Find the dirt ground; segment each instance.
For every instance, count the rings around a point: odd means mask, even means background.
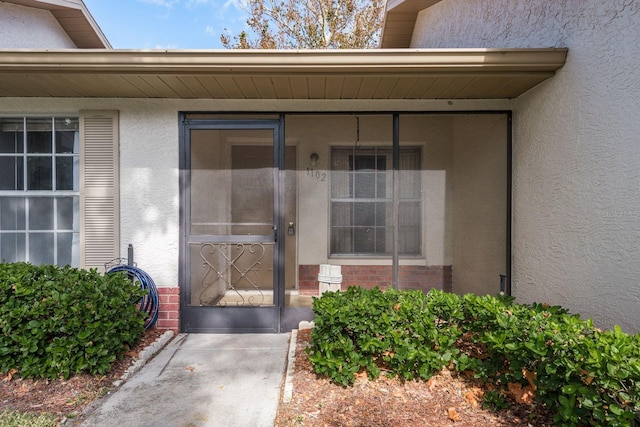
[[[482,408],[482,397],[488,388],[444,370],[429,381],[414,381],[406,382],[383,376],[371,382],[362,374],[352,387],[341,387],[315,375],[304,351],[310,338],[310,330],[300,330],[298,335],[293,383],[293,400],[286,404],[280,402],[276,423],[277,427],[294,426],[364,426],[368,427],[459,426],[480,427],[484,426],[537,427],[553,426],[552,420],[541,405],[512,403],[510,409],[497,412]],[[78,375],[66,380],[33,380],[5,374],[0,375],[0,411],[11,409],[23,412],[56,414],[60,422],[77,417],[90,403],[113,390],[113,382],[119,379],[136,358],[140,351],[155,341],[164,331],[153,329],[144,333],[140,342],[124,355],[123,359],[114,363],[110,372],[103,376]]]
[[[109,373],[103,376],[94,376],[86,374],[73,376],[67,380],[22,379],[16,376],[5,373],[0,374],[0,412],[9,409],[27,413],[44,413],[55,414],[61,423],[65,418],[75,418],[89,403],[106,394],[113,388],[113,382],[121,378],[125,371],[137,357],[138,353],[146,347],[156,341],[165,331],[154,329],[146,331],[135,347],[126,352],[121,360],[114,362]]]
[[[310,336],[310,330],[301,330],[298,335],[293,382],[293,398],[289,404],[280,403],[277,417],[276,426],[365,426],[369,427],[458,426],[480,427],[485,426],[511,426],[516,427],[553,426],[552,420],[541,405],[518,404],[513,400],[509,409],[497,412],[482,408],[482,396],[491,386],[483,386],[445,370],[428,381],[415,381],[403,382],[396,378],[391,379],[383,376],[372,382],[364,375],[359,376],[352,387],[342,387],[331,383],[325,378],[319,378],[314,374],[305,352]]]

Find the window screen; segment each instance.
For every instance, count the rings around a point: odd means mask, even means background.
[[[385,148],[332,148],[331,199],[331,255],[391,255],[393,250],[393,197],[392,150]],[[421,156],[419,148],[402,148],[400,154],[400,158],[399,231],[399,251],[401,255],[420,255],[422,246],[421,217],[421,182],[420,178]]]

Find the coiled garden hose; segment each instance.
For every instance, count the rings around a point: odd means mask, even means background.
[[[157,287],[151,277],[144,271],[136,266],[124,265],[117,265],[106,272],[108,273],[125,271],[128,276],[137,279],[140,285],[141,289],[150,291],[139,300],[139,309],[147,314],[145,321],[145,328],[148,329],[154,325],[158,318],[159,298]]]

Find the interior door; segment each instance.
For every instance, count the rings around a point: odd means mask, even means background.
[[[279,121],[200,123],[185,127],[184,141],[185,171],[183,192],[185,241],[183,275],[186,284],[182,297],[182,329],[186,332],[278,332],[280,328],[280,310],[284,293],[279,285],[282,272],[280,255],[283,242],[278,242],[280,217],[279,172],[280,151],[279,146],[280,130]]]

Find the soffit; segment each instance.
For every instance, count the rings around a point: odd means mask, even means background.
[[[567,49],[546,49],[444,49],[422,50],[314,50],[293,51],[239,50],[200,51],[188,50],[165,51],[157,50],[68,50],[52,51],[0,50],[0,97],[96,97],[121,98],[224,99],[473,99],[514,98],[552,76],[564,64]]]
[[[111,48],[110,44],[98,25],[84,4],[82,0],[2,0],[7,2],[27,7],[46,10],[50,11],[55,18],[77,47],[81,49],[106,48]]]
[[[413,33],[418,13],[422,10],[432,6],[442,0],[389,0],[386,7],[385,18],[381,43],[381,48],[406,48],[410,47]]]

